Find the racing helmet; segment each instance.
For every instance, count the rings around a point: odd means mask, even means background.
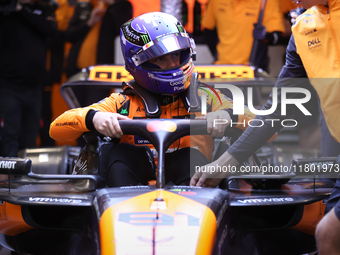
[[[122,52],[125,62],[125,68],[134,78],[137,83],[149,91],[159,94],[176,94],[185,90],[189,87],[194,65],[192,64],[195,45],[194,41],[188,34],[180,22],[173,16],[169,14],[160,12],[151,12],[139,16],[128,21],[121,26],[120,35],[120,39]],[[165,69],[161,69],[158,65],[152,64],[147,61],[168,54],[177,52],[180,54],[180,64],[175,67]]]

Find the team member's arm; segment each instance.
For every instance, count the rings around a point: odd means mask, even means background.
[[[66,40],[73,43],[79,40],[79,38],[85,37],[90,30],[92,26],[87,25],[87,22],[90,17],[90,16],[92,9],[92,5],[88,2],[81,2],[76,5],[73,16],[71,18],[68,27],[66,31]]]
[[[215,161],[207,165],[206,169],[209,169],[208,166],[236,166],[247,159],[269,140],[272,136],[282,128],[282,126],[277,124],[273,125],[269,119],[278,119],[280,120],[289,118],[297,108],[292,107],[288,104],[287,109],[287,115],[282,116],[279,106],[272,114],[265,116],[257,116],[256,119],[262,120],[264,124],[262,127],[248,127],[236,142],[219,158]],[[305,87],[310,85],[306,83],[306,79],[290,79],[293,78],[298,78],[307,77],[306,73],[300,58],[296,52],[296,48],[294,39],[292,35],[286,53],[286,61],[285,65],[282,69],[278,80],[275,86],[278,88],[278,105],[280,105],[281,91],[281,87]],[[213,187],[217,186],[228,173],[210,173],[196,172],[191,180],[190,185],[195,186],[204,186]],[[270,109],[273,101],[271,94],[266,104],[262,108],[262,110]],[[296,98],[302,95],[296,93],[291,93],[290,98]],[[281,123],[278,121],[274,123]]]
[[[37,8],[40,6],[30,4],[31,0],[19,0],[16,9],[18,13],[25,21],[28,25],[29,25],[35,30],[41,33],[45,36],[52,36],[57,30],[57,25],[55,20],[54,13],[48,13],[35,11],[35,8]]]
[[[226,128],[230,126],[240,129],[243,131],[248,127],[249,121],[255,119],[255,114],[251,113],[248,107],[244,106],[244,115],[233,115],[233,101],[218,90],[213,91],[209,89],[207,90],[210,91],[209,96],[207,100],[208,109],[211,111],[206,115],[197,117],[196,119],[207,119],[207,132],[213,137],[219,138],[223,136]],[[199,90],[199,95],[203,94],[201,90]],[[276,134],[270,139],[276,138]],[[213,93],[216,91],[218,93]]]

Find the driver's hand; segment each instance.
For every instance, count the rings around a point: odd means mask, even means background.
[[[96,112],[93,118],[93,124],[96,130],[105,136],[115,138],[120,138],[124,135],[120,127],[118,120],[127,120],[131,119],[126,116],[117,113],[105,112]]]
[[[213,137],[220,138],[224,136],[225,129],[230,125],[231,119],[231,118],[228,112],[223,110],[221,110],[214,112],[210,112],[203,116],[196,117],[196,119],[207,120],[207,132]]]

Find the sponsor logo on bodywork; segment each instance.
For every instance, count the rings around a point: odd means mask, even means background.
[[[33,202],[44,202],[61,203],[79,203],[84,202],[80,199],[63,198],[59,198],[43,197],[30,197],[29,196],[28,201]]]
[[[0,168],[3,169],[15,169],[15,166],[17,162],[13,161],[0,161]]]
[[[179,212],[175,212],[174,215],[169,215],[164,213],[156,212],[150,212],[134,212],[120,213],[118,220],[119,221],[134,225],[146,226],[149,225],[168,226],[172,226],[178,224],[178,222],[185,225],[190,226],[200,226],[199,218],[185,213]],[[187,217],[185,221],[178,221],[178,219],[183,219],[183,217]],[[176,221],[177,218],[177,223]]]
[[[245,199],[241,199],[237,200],[237,202],[245,204],[262,203],[276,203],[289,202],[293,202],[294,200],[294,199],[290,197],[286,197],[282,198],[276,197],[278,198],[263,198]]]

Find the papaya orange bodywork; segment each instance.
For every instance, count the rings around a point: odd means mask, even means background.
[[[33,227],[29,226],[24,220],[22,216],[21,210],[21,206],[19,205],[15,205],[10,203],[4,202],[0,207],[0,233],[6,235],[13,236],[17,234],[19,234],[28,230],[33,229]]]
[[[129,253],[138,254],[150,254],[154,251],[161,253],[166,251],[170,254],[211,254],[213,250],[216,236],[216,230],[217,226],[215,216],[211,209],[195,201],[168,191],[158,190],[132,198],[110,207],[103,213],[99,223],[101,243],[101,254],[106,255]],[[156,198],[160,198],[163,200],[154,202]],[[122,220],[123,216],[128,220]]]
[[[311,235],[314,235],[316,226],[320,220],[321,220],[324,215],[325,204],[322,200],[311,204],[305,205],[304,206],[304,210],[302,218],[298,224],[293,227],[292,228]]]

